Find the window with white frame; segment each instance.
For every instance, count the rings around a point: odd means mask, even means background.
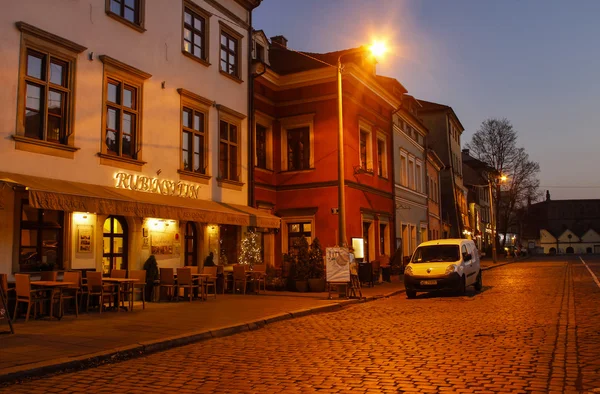
[[[423,175],[422,168],[422,164],[421,162],[417,160],[416,162],[415,179],[415,190],[418,192],[423,192],[423,185],[422,179]]]
[[[373,171],[372,148],[372,137],[370,125],[364,124],[361,122],[359,129],[359,159],[360,165],[363,170],[369,171]]]
[[[400,154],[400,182],[402,186],[408,186],[408,159],[406,153],[404,153],[401,149]]]
[[[309,170],[314,168],[314,139],[313,122],[314,114],[296,116],[280,119],[282,132],[281,145],[281,163],[282,171],[296,171]]]
[[[414,190],[415,188],[415,164],[414,159],[413,157],[409,157],[408,162],[408,186],[409,188]]]

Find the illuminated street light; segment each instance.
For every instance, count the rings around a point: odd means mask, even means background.
[[[366,53],[370,53],[376,58],[384,54],[387,50],[386,45],[380,41],[376,41],[369,47],[360,47],[343,53],[338,57],[337,66],[338,103],[338,228],[338,242],[339,246],[346,246],[346,233],[345,210],[345,195],[344,191],[345,185],[344,162],[344,148],[343,125],[342,68],[341,58],[344,56],[351,54]]]

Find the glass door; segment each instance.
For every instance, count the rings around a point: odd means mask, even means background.
[[[196,228],[195,223],[191,222],[187,222],[185,230],[185,266],[198,266],[197,253]]]
[[[102,270],[104,275],[109,276],[112,269],[128,269],[127,258],[127,228],[126,221],[121,217],[111,216],[104,221],[103,232],[103,253]]]

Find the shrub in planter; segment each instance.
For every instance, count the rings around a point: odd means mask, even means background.
[[[308,279],[310,291],[315,292],[324,292],[326,283],[325,282],[325,268],[323,254],[323,250],[318,239],[319,238],[315,238],[309,249],[309,279]]]
[[[154,285],[154,281],[159,279],[159,272],[158,265],[156,259],[154,255],[150,255],[144,264],[143,268],[146,272],[146,276],[145,299],[148,301],[153,301],[152,296]]]
[[[309,247],[308,242],[303,235],[296,243],[292,253],[284,254],[284,262],[289,263],[290,265],[290,270],[288,278],[288,288],[297,290],[298,291],[306,291],[308,286],[307,281],[310,275],[310,264]]]

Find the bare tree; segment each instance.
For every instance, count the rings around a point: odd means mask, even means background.
[[[502,228],[505,241],[509,227],[514,224],[517,210],[524,208],[529,201],[535,201],[539,196],[538,192],[539,182],[537,175],[540,170],[539,164],[530,160],[528,155],[524,148],[516,146],[518,134],[508,119],[504,118],[500,119],[491,118],[483,121],[480,127],[466,146],[474,157],[486,163],[495,169],[497,173],[508,177],[507,183],[496,188],[494,195],[494,202],[496,222],[496,234],[499,234],[498,227]]]

